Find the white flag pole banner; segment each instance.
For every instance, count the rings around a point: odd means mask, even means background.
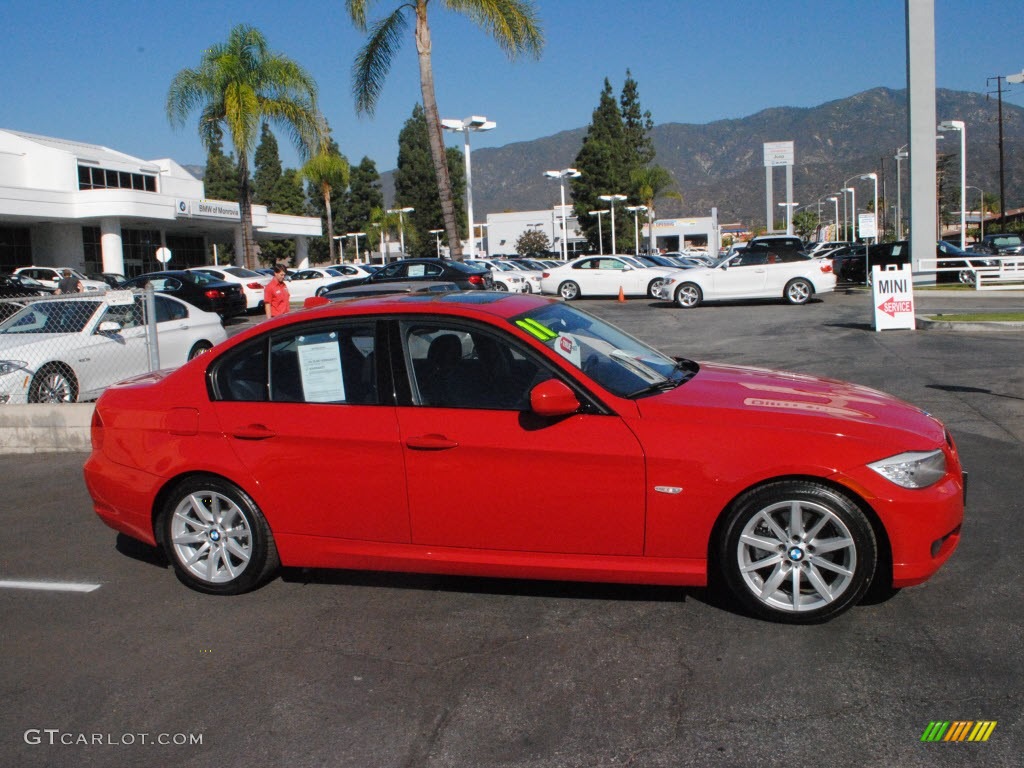
[[[916,329],[916,322],[913,295],[913,286],[911,264],[900,265],[876,266],[872,267],[872,302],[874,309],[874,325],[876,331],[895,329]]]

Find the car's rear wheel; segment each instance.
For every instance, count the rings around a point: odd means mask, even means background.
[[[227,595],[240,594],[259,586],[275,572],[279,564],[278,554],[269,525],[253,500],[243,491],[233,484],[215,476],[193,476],[178,483],[166,497],[161,518],[163,544],[178,577],[184,584],[200,592]]]
[[[662,278],[656,278],[649,283],[647,290],[647,294],[649,298],[656,298],[656,290],[660,288],[664,281]]]
[[[213,346],[210,342],[203,340],[205,341],[200,341],[194,344],[188,355],[188,360],[191,360],[209,351]]]
[[[572,281],[566,281],[561,283],[558,289],[559,295],[565,300],[570,301],[579,298],[581,294],[578,284]]]
[[[958,272],[958,279],[961,284],[970,285],[974,285],[976,281],[975,278],[975,273],[973,270],[965,269]]]
[[[28,399],[30,403],[72,403],[77,401],[78,393],[78,382],[72,370],[63,363],[49,363],[40,368],[33,378],[30,385]]]
[[[508,292],[508,288],[506,284],[499,282],[493,282],[493,290],[501,292]]]
[[[830,619],[857,603],[868,589],[875,571],[878,549],[872,526],[855,502],[838,491],[814,481],[779,481],[753,490],[741,496],[729,509],[716,544],[717,567],[728,590],[749,613],[773,621],[798,624],[816,623]]]
[[[785,298],[788,303],[794,305],[802,305],[807,303],[813,294],[813,288],[807,280],[801,279],[794,279],[787,284],[784,293]]]
[[[684,283],[676,290],[675,297],[676,304],[680,307],[685,308],[694,308],[700,305],[703,299],[702,292],[699,286],[693,283]]]

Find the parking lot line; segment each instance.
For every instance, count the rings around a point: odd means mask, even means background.
[[[85,593],[93,591],[100,588],[101,584],[91,584],[67,582],[32,581],[10,580],[0,580],[0,588],[48,591],[78,592]]]

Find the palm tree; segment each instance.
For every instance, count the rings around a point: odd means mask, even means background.
[[[289,132],[302,157],[308,157],[311,148],[317,145],[323,130],[321,117],[317,106],[317,89],[312,77],[300,66],[288,58],[270,51],[263,35],[253,27],[238,25],[232,29],[227,42],[215,44],[205,51],[198,67],[182,69],[174,77],[167,96],[166,111],[172,127],[180,128],[192,111],[199,109],[199,135],[208,150],[225,131],[229,134],[239,165],[239,197],[245,266],[252,267],[254,262],[254,241],[250,193],[249,160],[255,149],[261,125],[264,121],[280,126]]]
[[[324,200],[326,217],[330,264],[337,263],[335,252],[333,219],[331,201],[331,191],[334,186],[344,188],[348,186],[350,168],[347,159],[335,150],[329,142],[322,142],[319,151],[303,166],[302,175],[314,185],[319,187]]]
[[[428,17],[429,0],[405,0],[389,15],[373,23],[369,28],[369,36],[365,45],[358,53],[354,65],[354,92],[358,112],[372,115],[392,61],[400,45],[403,33],[408,29],[410,12],[415,15],[414,35],[418,56],[422,101],[427,123],[429,143],[437,182],[443,218],[452,258],[462,260],[461,245],[440,120],[436,100],[431,59],[431,38]],[[462,13],[491,35],[512,60],[525,51],[538,58],[544,42],[533,0],[438,0],[448,10]],[[366,14],[371,0],[346,0],[347,10],[357,30],[365,33],[368,28]]]
[[[648,224],[648,249],[653,252],[655,245],[653,230],[653,223],[656,217],[655,212],[655,199],[669,197],[682,200],[682,195],[674,188],[675,182],[670,172],[662,166],[656,165],[651,165],[632,170],[630,175],[635,197],[647,208]]]
[[[390,261],[391,241],[391,235],[398,233],[401,225],[399,214],[395,213],[390,213],[382,207],[375,207],[371,210],[368,224],[377,228],[380,234],[382,263],[386,264]]]

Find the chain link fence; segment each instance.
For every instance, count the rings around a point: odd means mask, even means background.
[[[178,301],[149,290],[109,291],[103,294],[78,294],[31,299],[22,298],[0,301],[0,366],[0,404],[85,402],[96,399],[107,387],[119,381],[163,367],[176,367],[227,337],[220,323],[202,317],[209,315]],[[193,312],[200,322],[191,322]]]

